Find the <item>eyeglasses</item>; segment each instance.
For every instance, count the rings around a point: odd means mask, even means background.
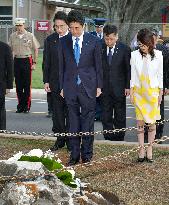
[[[140,48],[147,47],[145,44],[139,43],[138,44],[138,45]]]
[[[57,29],[60,29],[61,30],[65,28],[66,24],[64,25],[55,25],[53,26]]]

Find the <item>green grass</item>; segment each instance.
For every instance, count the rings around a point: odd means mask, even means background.
[[[44,87],[43,82],[42,67],[42,62],[43,56],[42,51],[39,51],[38,62],[37,60],[36,69],[33,71],[32,76],[32,88],[41,89],[45,88]]]

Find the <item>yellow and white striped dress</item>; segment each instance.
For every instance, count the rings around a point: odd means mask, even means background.
[[[136,119],[138,120],[142,120],[147,123],[151,123],[152,124],[156,122],[156,120],[160,120],[161,119],[160,110],[160,106],[158,106],[159,88],[151,88],[150,86],[150,82],[148,74],[147,59],[146,57],[143,57],[143,67],[142,72],[140,76],[140,82],[141,86],[139,87],[134,86],[134,102],[136,114]]]

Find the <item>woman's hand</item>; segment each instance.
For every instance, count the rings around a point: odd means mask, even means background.
[[[158,105],[160,106],[162,100],[163,90],[161,88],[160,91],[158,99]]]
[[[97,88],[96,97],[99,97],[101,94],[102,93],[101,88]]]
[[[61,97],[64,98],[63,88],[60,93]]]

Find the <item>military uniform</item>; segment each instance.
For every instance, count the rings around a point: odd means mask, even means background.
[[[14,60],[14,72],[16,87],[17,96],[18,100],[17,112],[29,112],[31,104],[31,89],[32,69],[32,64],[37,62],[33,62],[32,54],[32,50],[38,49],[39,48],[39,44],[33,34],[25,30],[20,34],[17,32],[11,34],[9,41],[9,45],[11,46],[13,52]]]

